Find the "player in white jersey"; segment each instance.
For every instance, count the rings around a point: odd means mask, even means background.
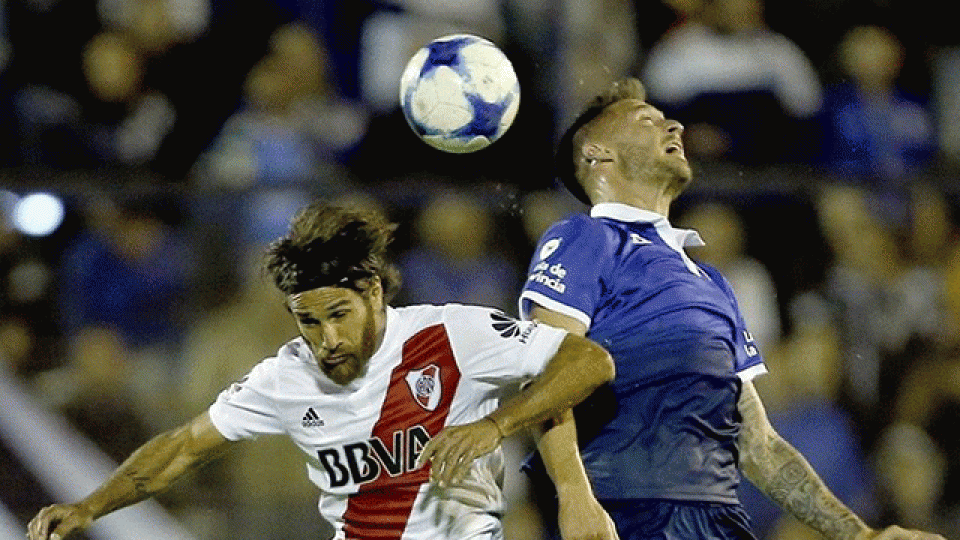
[[[28,539],[57,539],[88,527],[98,517],[147,498],[167,488],[174,480],[224,452],[233,442],[269,434],[286,434],[306,454],[308,475],[321,491],[319,513],[334,526],[335,539],[501,539],[503,460],[497,449],[501,440],[525,426],[545,421],[580,401],[615,375],[609,354],[593,342],[546,325],[517,321],[492,308],[462,305],[390,307],[388,303],[396,289],[395,271],[384,258],[393,228],[380,214],[315,204],[298,213],[287,235],[270,245],[266,267],[284,296],[301,334],[222,393],[208,410],[183,426],[155,437],[132,455],[98,489],[78,503],[54,505],[43,509],[29,524]],[[506,393],[531,380],[529,385],[504,404],[499,401]]]

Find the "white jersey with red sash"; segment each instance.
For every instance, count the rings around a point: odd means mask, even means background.
[[[445,426],[473,422],[493,411],[504,394],[536,376],[555,352],[566,333],[549,326],[519,321],[490,308],[454,305],[388,308],[384,340],[362,376],[343,387],[324,376],[302,338],[291,340],[276,355],[261,362],[245,378],[223,391],[208,411],[215,427],[229,440],[252,439],[260,435],[286,434],[306,453],[309,478],[321,489],[319,513],[335,527],[337,539],[419,540],[501,538],[503,458],[499,451],[477,460],[465,484],[444,490],[428,482],[429,467],[415,468],[416,459],[425,444]]]

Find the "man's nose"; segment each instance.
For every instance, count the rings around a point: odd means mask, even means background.
[[[684,132],[684,126],[679,122],[675,120],[668,120],[666,123],[666,130],[668,133],[680,135]]]
[[[322,324],[321,329],[322,347],[328,351],[333,351],[337,349],[340,343],[339,338],[339,333],[333,325],[329,324]]]

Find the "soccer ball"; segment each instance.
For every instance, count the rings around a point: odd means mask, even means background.
[[[407,64],[400,81],[400,103],[407,122],[418,136],[428,144],[440,150],[455,153],[469,153],[485,148],[502,136],[513,122],[519,107],[520,91],[518,79],[511,63],[504,53],[490,41],[477,36],[466,34],[454,34],[437,38],[416,52]]]

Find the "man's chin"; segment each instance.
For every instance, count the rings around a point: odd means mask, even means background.
[[[359,371],[354,363],[349,360],[332,367],[322,366],[322,370],[327,377],[335,383],[341,385],[345,385],[351,382],[357,378],[359,374]]]
[[[685,160],[679,160],[669,165],[669,174],[673,179],[673,183],[678,190],[684,190],[692,181],[694,176],[692,168],[688,162]]]

